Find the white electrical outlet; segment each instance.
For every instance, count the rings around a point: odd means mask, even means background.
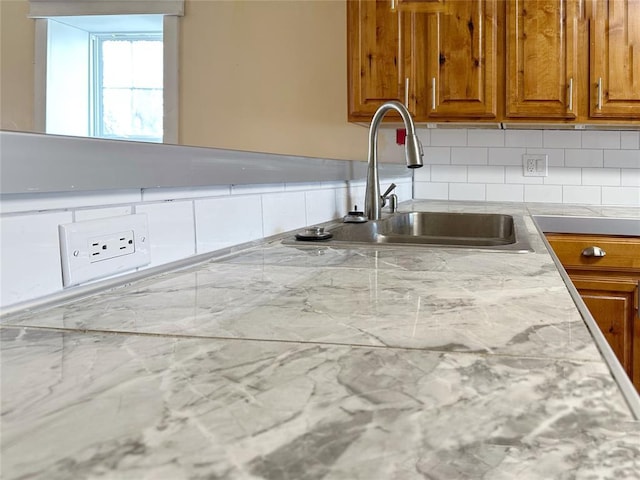
[[[523,154],[523,175],[528,176],[543,177],[548,176],[548,154]]]
[[[107,260],[119,256],[132,254],[135,252],[134,231],[129,230],[109,235],[105,235],[88,239],[89,251],[90,263]]]
[[[150,254],[148,232],[148,223],[146,214],[135,214],[59,225],[59,232],[64,286],[69,286],[127,271],[150,263]]]

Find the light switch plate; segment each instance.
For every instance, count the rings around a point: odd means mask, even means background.
[[[65,287],[131,270],[150,263],[150,254],[148,230],[148,220],[146,214],[134,214],[59,225],[59,233],[61,257],[63,276],[63,283]]]

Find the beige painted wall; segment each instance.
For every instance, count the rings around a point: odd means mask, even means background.
[[[186,0],[185,16],[181,18],[180,51],[180,96],[179,139],[183,144],[342,159],[366,159],[367,132],[365,128],[347,123],[346,48],[346,6],[343,0]],[[33,131],[33,90],[34,22],[26,17],[28,10],[28,0],[0,0],[0,129]]]
[[[0,128],[6,130],[33,131],[34,125],[34,104],[33,100],[34,92],[34,22],[26,18],[28,11],[28,2],[24,0],[0,0]]]

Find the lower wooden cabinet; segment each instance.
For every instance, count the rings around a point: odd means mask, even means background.
[[[590,312],[625,370],[638,390],[640,391],[640,326],[637,319],[638,280],[631,278],[621,278],[592,275],[577,274],[573,273],[570,277]]]
[[[640,238],[558,234],[547,234],[548,240],[589,310],[624,369],[629,376],[637,390],[640,391],[640,318],[638,313],[640,272],[638,267],[640,242]],[[591,247],[598,247],[606,254],[601,257],[591,256]]]

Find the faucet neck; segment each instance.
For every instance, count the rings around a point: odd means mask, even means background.
[[[397,101],[389,101],[381,105],[373,116],[369,130],[369,136],[367,178],[365,190],[365,213],[370,220],[377,220],[381,219],[382,202],[380,191],[378,168],[377,142],[378,132],[383,118],[389,110],[396,110],[402,118],[407,134],[407,139],[417,140],[415,133],[415,126],[410,114],[406,107],[401,103]],[[407,150],[406,153],[407,166],[412,167],[422,165],[421,161],[409,160]]]

